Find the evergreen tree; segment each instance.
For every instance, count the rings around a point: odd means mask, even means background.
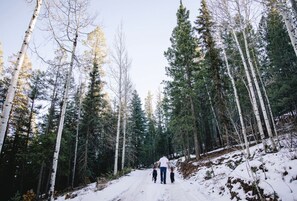
[[[145,111],[147,119],[147,132],[146,136],[147,136],[145,147],[147,151],[146,150],[147,160],[147,164],[151,164],[155,161],[157,160],[156,153],[156,129],[155,125],[156,125],[153,109],[152,100],[153,102],[153,96],[149,90],[147,97],[145,99]]]
[[[194,142],[195,152],[197,160],[200,156],[200,148],[198,132],[197,119],[195,100],[196,100],[195,95],[196,93],[194,89],[195,77],[195,73],[197,70],[197,64],[193,61],[199,57],[199,52],[197,49],[197,42],[194,36],[193,30],[191,24],[189,20],[189,11],[185,8],[181,1],[179,8],[177,12],[177,25],[174,29],[172,33],[172,37],[170,39],[171,45],[165,53],[165,57],[167,58],[169,65],[166,69],[167,75],[172,78],[172,81],[168,81],[167,84],[168,93],[171,100],[173,100],[172,104],[173,110],[177,111],[173,114],[181,114],[182,111],[185,111],[187,118],[191,118],[191,131]]]
[[[98,156],[96,152],[100,149],[99,145],[103,124],[102,117],[104,113],[107,104],[102,91],[103,87],[103,82],[102,82],[98,64],[94,61],[92,70],[90,73],[90,78],[87,95],[83,101],[82,116],[81,128],[80,135],[81,133],[80,148],[80,155],[79,162],[80,174],[80,178],[83,182],[88,183],[88,179],[95,179],[93,174],[96,166],[96,161],[98,160]]]
[[[130,105],[130,114],[128,120],[128,134],[127,139],[128,137],[127,148],[127,157],[128,163],[131,167],[135,167],[143,165],[145,165],[146,161],[145,155],[146,155],[145,151],[146,151],[144,146],[146,142],[146,127],[145,122],[146,124],[145,114],[142,108],[142,105],[141,100],[136,90],[134,90],[132,94],[132,97]]]
[[[23,153],[26,153],[27,143],[26,138],[29,126],[29,100],[28,96],[30,88],[29,80],[31,76],[32,70],[32,65],[26,54],[25,56],[23,64],[20,72],[19,77],[17,84],[16,93],[13,101],[13,105],[10,116],[9,120],[9,124],[4,144],[2,151],[2,156],[1,167],[3,168],[1,172],[4,179],[1,179],[2,185],[6,187],[5,193],[6,194],[2,196],[7,198],[11,195],[18,190],[22,192],[23,188],[22,183],[22,168],[25,162]],[[12,65],[15,65],[13,61]]]
[[[217,128],[223,133],[221,133],[224,137],[224,143],[229,146],[229,135],[228,137],[229,129],[229,123],[227,115],[226,100],[224,93],[224,82],[222,74],[223,70],[222,69],[222,60],[221,62],[219,51],[216,46],[214,39],[212,30],[214,27],[211,16],[209,11],[205,0],[202,0],[201,3],[200,14],[195,22],[196,26],[195,29],[198,33],[201,42],[200,46],[205,55],[205,65],[203,65],[206,69],[203,71],[206,72],[204,79],[206,80],[210,79],[211,87],[212,91],[211,96],[213,96],[214,103],[213,107],[216,108],[216,115],[220,124],[222,129]]]
[[[267,67],[266,72],[270,78],[267,82],[268,86],[268,93],[271,97],[272,107],[274,111],[280,114],[296,109],[297,92],[296,88],[297,84],[297,66],[296,57],[283,21],[280,15],[276,9],[272,6],[271,6],[268,13],[267,20],[267,50],[270,63]]]

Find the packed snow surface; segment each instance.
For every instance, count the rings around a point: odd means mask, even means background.
[[[277,152],[265,153],[261,144],[251,147],[250,150],[252,156],[249,160],[245,156],[244,151],[235,149],[229,153],[210,158],[206,157],[198,161],[193,160],[187,163],[194,170],[184,179],[179,171],[175,171],[175,182],[171,184],[169,176],[169,170],[167,170],[167,184],[160,184],[160,173],[158,169],[158,176],[156,184],[152,180],[152,169],[139,170],[135,170],[125,176],[107,183],[105,188],[98,190],[95,182],[82,189],[57,198],[58,201],[68,200],[75,201],[214,201],[247,200],[260,200],[255,189],[255,184],[265,200],[293,201],[297,201],[297,161],[296,138],[289,142],[285,138],[281,143],[282,148]],[[178,166],[184,161],[184,157],[170,162]]]

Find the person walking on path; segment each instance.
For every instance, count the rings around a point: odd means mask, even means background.
[[[156,170],[157,166],[158,165],[154,164],[153,169],[152,178],[154,182],[155,183],[156,183],[157,177],[157,168]]]
[[[161,157],[159,161],[158,161],[160,166],[160,170],[161,184],[166,184],[166,175],[167,169],[169,162],[168,158],[166,156],[162,156],[164,157]]]

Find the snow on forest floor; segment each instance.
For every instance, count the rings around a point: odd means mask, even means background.
[[[176,181],[172,185],[169,181],[169,172],[167,172],[167,185],[160,184],[159,171],[157,183],[152,182],[151,169],[133,171],[127,175],[115,180],[108,182],[107,187],[102,190],[97,190],[95,182],[78,191],[72,193],[73,201],[174,201],[206,201],[253,200],[260,200],[256,193],[255,180],[258,184],[258,191],[268,200],[297,201],[297,140],[295,135],[295,138],[285,138],[281,141],[282,149],[276,153],[269,153],[265,154],[261,145],[257,145],[250,148],[252,158],[247,161],[239,150],[214,156],[204,156],[201,160],[184,163],[182,158],[177,160],[171,161],[178,166],[178,172],[175,173]],[[65,195],[56,199],[59,201],[65,200]]]

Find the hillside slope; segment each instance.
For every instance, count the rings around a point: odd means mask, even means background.
[[[180,163],[180,171],[185,179],[193,182],[198,188],[202,189],[217,200],[261,200],[260,196],[269,200],[274,200],[293,201],[297,200],[297,142],[296,134],[282,136],[280,142],[282,148],[276,153],[264,153],[262,144],[256,145],[250,148],[252,156],[248,161],[241,150],[220,150],[204,156],[202,160],[185,163]]]

